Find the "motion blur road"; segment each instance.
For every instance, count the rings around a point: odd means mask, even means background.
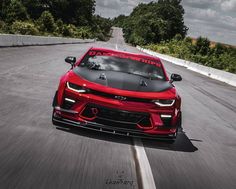
[[[61,76],[71,67],[63,61],[66,56],[73,55],[79,57],[91,46],[113,48],[138,53],[137,49],[126,44],[123,39],[121,29],[114,28],[112,38],[107,42],[100,42],[80,44],[4,48],[0,48],[0,189],[6,189],[18,188],[26,189],[30,188],[55,189],[75,188],[80,189],[140,188],[139,169],[136,165],[133,138],[111,135],[79,129],[74,129],[67,131],[56,129],[51,122],[51,116],[52,110],[51,103]],[[163,62],[169,75],[174,72],[182,75],[184,81],[175,83],[177,89],[182,97],[183,105],[183,130],[174,144],[158,141],[142,140],[149,162],[157,189],[188,189],[193,188],[198,189],[202,188],[213,189],[236,189],[236,88],[167,62]],[[112,182],[120,179],[128,182],[118,183]]]

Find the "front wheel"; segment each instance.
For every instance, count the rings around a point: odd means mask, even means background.
[[[57,101],[57,95],[58,91],[56,91],[56,92],[53,99],[52,105],[53,107],[57,106],[58,102]]]
[[[178,132],[182,132],[183,128],[182,127],[182,114],[180,111],[180,113],[176,127],[177,129],[176,133],[178,134]]]
[[[174,135],[168,142],[168,143],[172,144],[176,141],[177,135],[178,137],[179,132],[182,132],[182,114],[181,111],[176,125],[176,131]]]

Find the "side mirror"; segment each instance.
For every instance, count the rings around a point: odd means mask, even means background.
[[[69,56],[65,58],[65,62],[69,63],[70,65],[71,63],[72,68],[76,62],[76,57]]]
[[[175,81],[182,81],[182,77],[178,74],[171,74],[171,82],[170,80],[171,83]]]

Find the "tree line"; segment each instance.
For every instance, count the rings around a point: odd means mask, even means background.
[[[236,48],[231,46],[223,45],[219,43],[212,45],[209,39],[204,37],[200,37],[196,40],[186,37],[188,29],[184,23],[184,9],[181,4],[181,0],[160,0],[157,2],[153,2],[146,4],[142,3],[135,7],[129,16],[121,15],[113,19],[113,25],[124,28],[123,29],[125,41],[133,45],[138,45],[162,53],[171,55],[183,59],[191,61],[208,66],[219,69],[234,73],[236,73]]]
[[[128,16],[121,15],[113,19],[114,26],[115,25],[123,28],[124,36],[126,42],[136,45],[145,45],[151,43],[159,43],[159,42],[171,39],[177,34],[179,34],[183,37],[185,37],[187,33],[188,28],[184,24],[184,20],[183,16],[184,14],[184,10],[181,4],[181,0],[160,0],[157,2],[153,2],[146,4],[142,3],[133,9],[132,13]]]
[[[142,47],[156,51],[163,54],[168,54],[175,57],[194,62],[207,66],[222,70],[236,74],[236,48],[232,46],[220,44],[221,43],[212,44],[208,38],[203,37],[199,37],[195,40],[189,37],[183,38],[179,35],[176,35],[174,38],[168,41],[163,41],[157,44],[150,44]]]
[[[110,19],[104,18],[98,15],[95,15],[95,0],[2,0],[0,3],[0,32],[9,33],[14,33],[36,35],[45,35],[62,36],[69,37],[92,38],[97,38],[101,40],[106,40],[109,36],[110,30],[112,23]]]

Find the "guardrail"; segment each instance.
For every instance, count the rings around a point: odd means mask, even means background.
[[[209,77],[226,83],[233,86],[236,86],[236,74],[234,74],[224,71],[209,67],[205,66],[192,62],[180,59],[166,55],[161,54],[147,49],[142,48],[139,46],[136,47],[136,48],[143,52],[153,56],[158,57],[163,60],[170,62],[177,65],[185,67],[190,70],[197,72],[201,74]]]
[[[63,44],[85,43],[93,42],[96,40],[92,39],[82,39],[72,38],[54,37],[37,36],[27,35],[22,35],[4,34],[0,34],[0,47],[5,47],[24,46],[43,45]]]

